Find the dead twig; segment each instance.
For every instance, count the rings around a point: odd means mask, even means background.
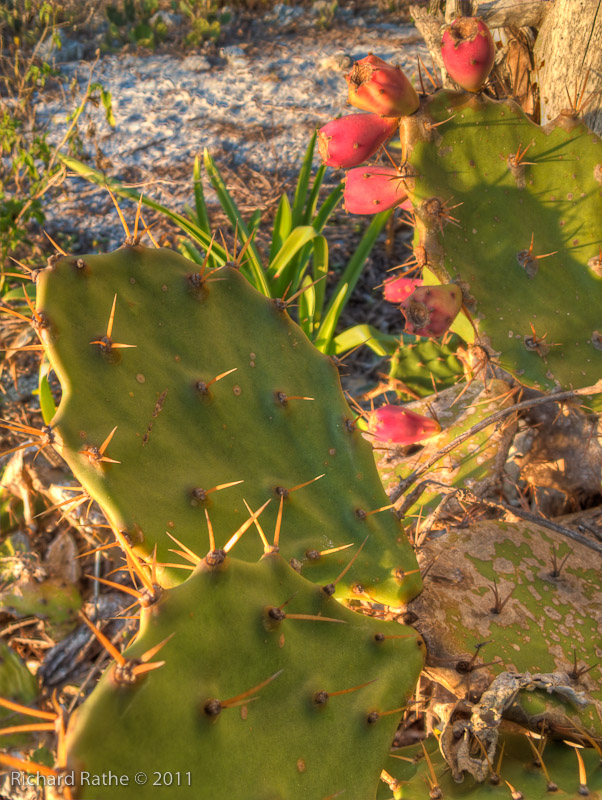
[[[415,482],[422,475],[426,472],[443,457],[477,433],[495,424],[499,424],[509,416],[523,409],[552,402],[560,402],[580,396],[602,393],[602,379],[595,384],[576,390],[566,391],[522,401],[512,406],[502,409],[478,423],[443,447],[422,465],[411,473],[405,479],[401,479],[390,495],[391,503],[396,503]]]

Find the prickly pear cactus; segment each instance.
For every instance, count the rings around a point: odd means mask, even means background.
[[[593,738],[602,741],[602,693],[599,663],[602,653],[599,634],[602,616],[599,598],[599,556],[579,542],[569,542],[558,533],[531,523],[480,522],[467,530],[452,531],[422,545],[423,566],[433,564],[428,576],[433,583],[409,606],[417,616],[416,626],[426,640],[429,656],[428,668],[438,682],[458,698],[482,697],[471,724],[471,735],[482,743],[482,751],[475,742],[470,755],[457,751],[460,743],[451,731],[455,720],[448,718],[441,740],[453,773],[458,774],[466,769],[483,781],[493,760],[490,748],[495,749],[498,722],[502,716],[538,733],[545,731],[552,737],[576,741],[590,746]],[[486,702],[482,693],[489,692]]]
[[[412,628],[376,621],[348,611],[322,590],[295,573],[276,552],[253,564],[228,558],[214,567],[204,561],[184,584],[166,591],[154,604],[142,610],[140,634],[124,654],[125,664],[110,667],[90,697],[79,709],[66,737],[68,767],[80,773],[78,800],[117,800],[131,797],[134,773],[146,772],[148,783],[135,789],[139,798],[202,797],[229,800],[265,800],[333,797],[340,793],[353,800],[373,799],[402,708],[408,700],[423,664],[423,642]],[[109,772],[130,776],[130,786],[104,788],[86,785],[85,774],[100,775]],[[165,664],[143,675],[135,672],[145,662]],[[179,776],[177,788],[163,780],[164,775]],[[145,656],[163,641],[164,646],[151,657]]]
[[[404,334],[398,347],[392,355],[388,374],[390,379],[400,382],[399,390],[403,395],[405,386],[413,393],[423,397],[431,396],[434,387],[439,391],[446,388],[459,381],[463,372],[462,364],[457,356],[458,339],[454,336],[447,344],[430,339],[420,339]]]
[[[427,265],[443,284],[454,280],[462,287],[465,305],[476,325],[478,341],[487,345],[497,361],[524,382],[543,389],[576,388],[595,383],[602,370],[602,285],[600,220],[602,213],[602,141],[577,119],[564,115],[542,128],[531,123],[513,101],[494,101],[484,96],[443,90],[423,99],[418,113],[401,119],[401,141],[408,161],[406,186],[416,214],[416,243],[426,249]]]
[[[171,251],[129,246],[110,254],[62,258],[38,278],[36,324],[64,393],[49,436],[67,460],[77,478],[102,507],[115,528],[125,533],[140,553],[150,554],[156,545],[159,562],[171,562],[172,535],[193,549],[206,547],[206,511],[216,530],[236,530],[249,516],[245,502],[255,511],[272,498],[259,523],[269,533],[282,528],[282,553],[316,583],[334,582],[365,541],[360,557],[337,583],[337,596],[353,597],[358,584],[372,597],[393,606],[417,594],[421,585],[414,556],[395,517],[384,509],[389,503],[374,467],[371,448],[354,425],[333,362],[315,350],[300,329],[289,319],[284,302],[263,297],[232,267],[201,275],[197,266]],[[245,534],[236,552],[254,561],[262,552],[261,539],[254,529]],[[171,569],[168,580],[179,583],[187,573]]]

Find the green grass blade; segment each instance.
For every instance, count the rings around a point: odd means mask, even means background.
[[[100,186],[110,188],[114,194],[131,199],[137,203],[140,198],[136,190],[125,187],[117,181],[106,177],[103,173],[71,157],[59,155],[60,160],[64,163],[66,167],[87,180]],[[143,195],[142,203],[146,206],[163,214],[170,219],[188,235],[207,249],[211,243],[212,237],[199,227],[182,215],[175,212]],[[216,264],[221,265],[226,262],[226,253],[222,247],[214,243],[211,252]]]
[[[313,227],[318,232],[322,232],[321,231],[336,207],[342,199],[344,188],[343,182],[329,193],[312,223]]]
[[[52,394],[47,376],[45,374],[40,381],[38,390],[40,407],[43,419],[45,424],[49,425],[54,416],[57,408]]]
[[[217,194],[221,205],[232,224],[238,232],[238,236],[243,243],[247,241],[250,235],[249,230],[241,215],[238,207],[228,191],[225,182],[214,161],[205,148],[204,155],[204,166],[211,183]],[[270,290],[261,263],[260,257],[255,245],[252,241],[246,251],[246,264],[241,267],[241,271],[247,277],[257,290],[270,297]]]
[[[317,337],[327,349],[323,352],[329,352],[337,323],[343,309],[355,287],[360,276],[365,261],[381,232],[394,210],[392,209],[375,215],[343,273],[339,282],[339,288],[336,292],[328,307]]]
[[[260,209],[256,209],[251,216],[248,223],[249,231],[251,235],[258,227],[261,221],[261,217],[262,213]]]
[[[314,343],[318,350],[328,354],[332,353],[332,342],[337,322],[346,302],[348,295],[348,285],[345,283],[340,284],[337,292],[331,302],[328,310],[317,333]]]
[[[326,277],[328,273],[329,255],[328,242],[324,236],[318,235],[313,241],[313,262],[312,273],[314,281],[320,280],[315,285],[315,309],[313,313],[313,320],[314,326],[319,324],[323,315],[326,286]]]
[[[311,340],[314,327],[314,318],[316,306],[316,291],[317,286],[313,285],[309,275],[305,275],[303,279],[302,286],[308,287],[299,296],[298,318],[300,327]]]
[[[283,194],[280,199],[274,223],[272,239],[269,257],[269,263],[271,264],[284,242],[290,234],[292,226],[292,213],[290,203],[286,194]]]
[[[192,243],[186,240],[183,240],[178,243],[178,250],[187,258],[200,265],[204,262],[204,254]]]
[[[47,357],[45,355],[40,363],[39,372],[38,389],[33,392],[38,394],[41,412],[44,424],[49,425],[55,414],[57,409],[50,387],[48,379],[48,374],[51,368]]]
[[[196,154],[193,167],[193,182],[195,201],[197,223],[199,227],[209,235],[211,235],[211,227],[206,204],[204,198],[204,194],[202,182],[202,168],[200,158]]]
[[[290,283],[294,286],[299,284],[301,276],[294,271],[296,262],[295,257],[298,252],[318,235],[312,226],[300,226],[294,228],[270,265],[268,272],[270,282],[278,297]]]
[[[292,210],[293,228],[303,223],[304,211],[306,204],[316,139],[318,133],[314,131],[307,148],[299,174],[295,190]]]
[[[319,194],[323,181],[326,168],[324,165],[320,165],[316,173],[312,187],[305,209],[303,220],[304,224],[311,224],[312,220],[314,216]]]
[[[320,233],[342,197],[343,185],[339,184],[327,197],[315,218],[311,223],[315,230]],[[301,276],[304,274],[311,255],[311,249],[306,249],[297,256],[298,264],[295,265],[294,274]]]
[[[368,324],[361,324],[348,328],[334,338],[334,352],[338,354],[347,352],[363,344],[367,346],[377,355],[381,357],[392,355],[399,345],[399,337],[383,333],[379,331],[374,327]]]

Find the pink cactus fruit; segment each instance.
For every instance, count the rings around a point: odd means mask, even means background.
[[[374,214],[392,208],[401,204],[403,208],[411,210],[412,206],[408,199],[401,177],[394,167],[378,166],[374,167],[361,167],[353,169],[348,172],[345,180],[344,197],[345,208],[349,213],[358,214]]]
[[[390,278],[384,281],[383,291],[385,300],[394,303],[400,303],[412,294],[415,289],[423,284],[423,280],[418,278],[410,278],[402,275]]]
[[[460,288],[454,284],[447,285],[421,286],[415,289],[413,293],[400,303],[400,309],[406,320],[405,331],[422,336],[438,337],[443,335],[450,327],[462,307],[462,294]]]
[[[394,66],[373,55],[368,56],[354,63],[351,70],[346,76],[348,87],[348,99],[350,104],[363,110],[368,111],[387,117],[396,117],[407,116],[415,112],[419,106],[418,96],[413,86],[398,66]]]
[[[318,146],[321,157],[325,165],[341,168],[350,168],[355,167],[372,157],[385,142],[396,132],[399,123],[397,119],[380,117],[376,114],[364,113],[344,116],[329,122],[318,131]]]
[[[392,443],[406,446],[422,441],[435,435],[440,432],[441,427],[435,419],[423,416],[417,413],[399,406],[391,405],[384,405],[369,414],[368,429],[378,441]]]
[[[490,32],[486,24],[481,20],[475,17],[460,17],[452,22],[446,29],[442,38],[441,53],[446,70],[454,81],[467,91],[476,92],[482,88],[493,66],[495,57],[495,46]]]

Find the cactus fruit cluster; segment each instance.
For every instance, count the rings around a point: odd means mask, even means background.
[[[464,17],[453,23],[443,37],[442,56],[450,75],[469,92],[442,90],[421,97],[417,109],[399,116],[394,131],[399,131],[403,161],[397,168],[363,163],[377,154],[384,141],[374,138],[372,149],[358,147],[352,137],[340,141],[339,160],[325,163],[349,168],[345,193],[347,209],[353,213],[369,213],[406,202],[406,195],[413,209],[415,266],[411,277],[423,282],[399,302],[407,332],[426,337],[442,337],[460,314],[472,344],[485,349],[489,357],[524,383],[542,389],[584,387],[597,381],[602,367],[602,337],[599,314],[602,303],[599,221],[602,211],[601,169],[602,143],[570,109],[543,128],[533,123],[512,100],[495,101],[480,92],[493,63],[494,49],[490,34],[481,20]],[[379,117],[376,104],[363,118],[373,126],[392,123]],[[353,126],[355,114],[324,126],[319,136],[325,137],[330,124]]]

